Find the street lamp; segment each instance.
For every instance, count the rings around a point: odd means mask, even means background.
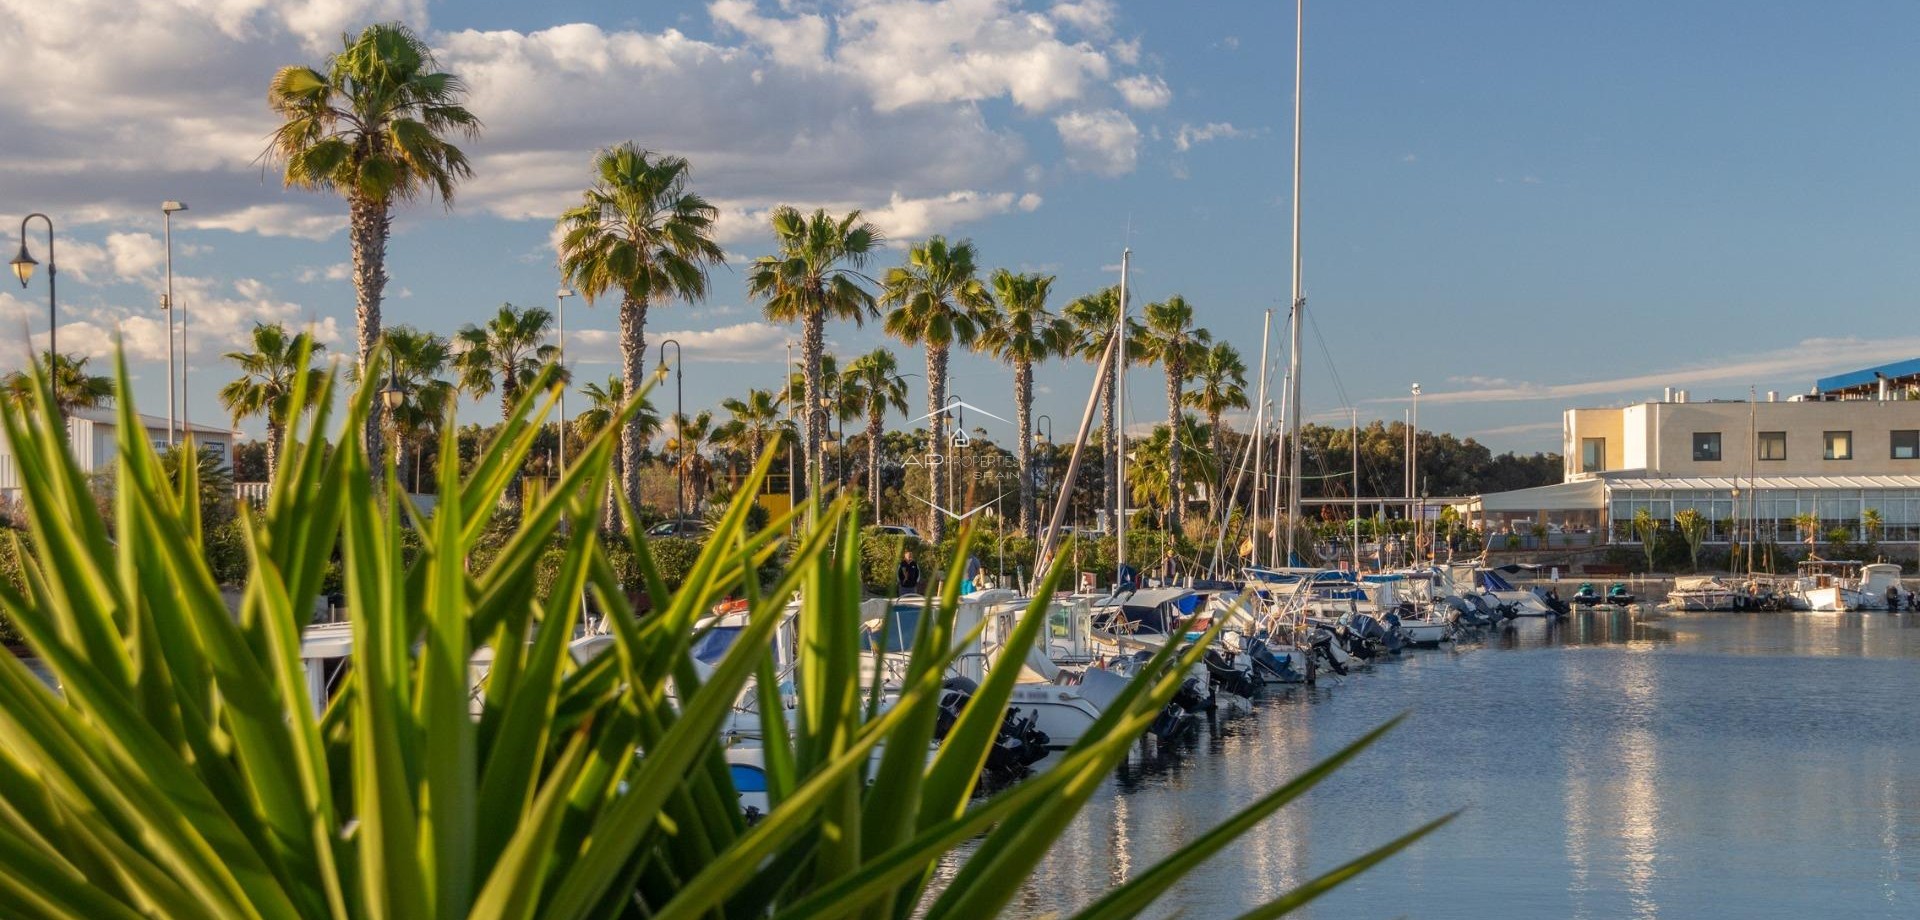
[[[1049,414],[1042,414],[1036,417],[1035,427],[1040,427],[1039,423],[1044,423],[1045,430],[1042,436],[1042,440],[1047,446],[1045,469],[1045,475],[1041,482],[1042,487],[1041,491],[1046,491],[1045,486],[1050,485],[1051,481],[1053,454],[1053,421]]]
[[[566,371],[564,309],[564,300],[569,297],[576,296],[572,289],[564,285],[556,290],[556,313],[558,328],[558,362],[562,374],[561,389],[558,402],[559,421],[557,462],[559,475],[564,475],[566,464],[566,444],[567,438],[566,413],[564,397],[569,384],[564,378]]]
[[[683,361],[681,344],[675,339],[669,338],[662,341],[658,348],[659,367],[664,369],[666,362],[664,354],[668,345],[674,346],[675,354],[673,365],[676,392],[675,415],[676,464],[678,477],[677,502],[677,520],[685,519],[686,471],[685,457],[687,446],[683,427],[685,421],[683,403],[682,372]]]
[[[54,228],[49,216],[35,211],[22,218],[19,249],[16,257],[10,262],[14,275],[25,289],[38,263],[29,252],[26,241],[27,223],[37,216],[46,224],[47,230],[49,256],[48,265],[49,307],[49,323],[48,372],[50,376],[55,373],[54,356],[58,354],[56,344],[57,322],[57,308],[56,287],[57,267],[55,253]]]
[[[170,448],[176,444],[176,409],[180,403],[180,396],[184,396],[186,385],[184,374],[179,377],[180,388],[178,397],[176,391],[174,308],[171,232],[171,217],[174,212],[189,210],[185,203],[168,199],[161,204],[163,216],[165,247],[166,287],[162,299],[162,309],[165,314],[168,338],[168,443]]]
[[[1422,389],[1418,382],[1414,382],[1410,389],[1412,400],[1409,431],[1409,498],[1419,495],[1418,458],[1418,404]],[[1421,558],[1419,553],[1424,537],[1424,509],[1423,502],[1416,502],[1415,538],[1414,543],[1415,556],[1414,563],[1419,564]]]

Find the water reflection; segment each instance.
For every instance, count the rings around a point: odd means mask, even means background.
[[[1021,892],[1016,915],[1069,914],[1398,711],[1411,711],[1408,722],[1351,765],[1263,824],[1168,895],[1159,908],[1195,917],[1235,916],[1443,811],[1468,808],[1454,825],[1319,903],[1303,916],[1533,917],[1920,916],[1920,888],[1910,867],[1920,840],[1920,727],[1910,710],[1920,693],[1920,616],[1913,614],[1646,615],[1595,610],[1556,626],[1534,620],[1452,649],[1414,653],[1345,679],[1264,699],[1250,718],[1226,721],[1177,750],[1143,744],[1102,788]]]

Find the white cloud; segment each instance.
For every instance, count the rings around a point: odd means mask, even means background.
[[[1734,385],[1740,387],[1800,379],[1908,357],[1920,350],[1920,337],[1898,337],[1867,340],[1852,338],[1811,338],[1790,347],[1742,356],[1731,356],[1717,363],[1694,362],[1671,369],[1590,381],[1554,384],[1509,380],[1505,378],[1468,378],[1451,382],[1472,384],[1471,388],[1421,394],[1421,402],[1440,404],[1519,401],[1557,401],[1623,395],[1639,398],[1655,395],[1666,386]],[[1372,403],[1405,403],[1406,395],[1367,400]]]
[[[1182,123],[1175,136],[1175,148],[1179,151],[1187,151],[1194,145],[1220,139],[1235,139],[1253,136],[1257,132],[1238,128],[1227,122],[1212,122],[1199,126]]]
[[[301,283],[313,283],[323,281],[336,282],[350,280],[352,272],[351,262],[340,262],[323,267],[307,267],[300,270],[296,277],[297,281]]]
[[[657,349],[657,343],[670,338],[679,342],[689,361],[728,363],[760,363],[784,360],[785,347],[793,333],[788,327],[761,321],[750,321],[707,330],[646,330],[649,350]],[[577,332],[569,330],[569,360],[584,364],[615,364],[619,357],[618,331],[607,329],[582,329]]]
[[[958,224],[1008,212],[1017,202],[1011,191],[989,194],[969,190],[953,192],[942,196],[923,198],[905,198],[895,194],[886,206],[868,211],[866,215],[890,240],[898,244],[905,244],[928,234],[947,230]]]
[[[1026,112],[1040,112],[1082,98],[1091,81],[1106,79],[1110,67],[1105,55],[1087,44],[1062,42],[1048,17],[1020,13],[1009,0],[874,0],[851,7],[836,23],[841,40],[834,59],[865,81],[880,111],[933,102],[976,101],[1005,96]]]
[[[1022,211],[1029,212],[1037,210],[1043,202],[1043,197],[1033,192],[1029,192],[1021,195],[1017,201],[1017,205]]]
[[[787,20],[760,16],[753,0],[716,0],[707,9],[716,23],[743,35],[756,44],[766,48],[775,63],[795,67],[819,67],[826,65],[829,28],[827,21],[823,16],[809,13],[799,14]]]
[[[1128,116],[1114,109],[1076,111],[1057,117],[1054,123],[1067,153],[1067,161],[1073,168],[1110,177],[1123,175],[1135,169],[1140,135],[1138,128]]]
[[[1129,106],[1136,109],[1149,110],[1162,108],[1172,100],[1172,92],[1164,80],[1157,76],[1141,74],[1125,77],[1115,81],[1114,85]]]
[[[341,341],[335,319],[315,316],[305,306],[277,297],[266,283],[246,277],[225,285],[210,279],[176,275],[175,290],[186,332],[182,340],[189,358],[203,362],[248,345],[253,324],[282,322],[299,327],[312,326],[322,342],[333,345]],[[58,347],[64,353],[82,354],[102,364],[110,362],[118,335],[129,361],[165,361],[167,350],[165,315],[154,303],[133,307],[111,302],[91,305],[62,305]],[[0,295],[0,326],[15,326],[22,320],[31,324],[33,348],[45,349],[44,308],[16,302],[8,295]],[[18,356],[0,352],[0,363],[17,363]]]
[[[1077,2],[1057,2],[1049,9],[1049,16],[1056,22],[1071,26],[1091,36],[1100,37],[1110,33],[1115,13],[1111,0],[1077,0]]]
[[[317,213],[308,206],[285,204],[261,204],[248,206],[223,214],[199,217],[193,222],[196,227],[207,229],[219,229],[245,233],[249,232],[272,237],[290,237],[311,240],[323,240],[346,228],[345,206],[341,205],[324,213]]]

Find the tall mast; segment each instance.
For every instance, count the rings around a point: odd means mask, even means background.
[[[1294,373],[1290,370],[1283,375],[1282,396],[1282,411],[1273,430],[1276,438],[1274,461],[1276,488],[1272,496],[1270,525],[1274,535],[1270,550],[1269,566],[1284,567],[1291,561],[1281,555],[1283,548],[1290,554],[1292,547],[1290,541],[1283,541],[1281,537],[1281,511],[1284,499],[1291,499],[1291,468],[1285,465],[1286,431],[1291,419],[1291,408],[1287,403],[1286,394],[1290,392]],[[1287,470],[1289,487],[1284,493],[1277,487],[1283,470]]]
[[[1260,565],[1261,530],[1263,511],[1262,498],[1266,491],[1264,449],[1267,433],[1267,385],[1269,369],[1268,349],[1271,332],[1272,309],[1264,311],[1261,355],[1258,370],[1258,391],[1253,422],[1250,427],[1254,453],[1253,462],[1254,478],[1251,511],[1245,518],[1250,530],[1250,552],[1247,558],[1251,564]]]
[[[1295,74],[1292,197],[1292,305],[1290,327],[1290,380],[1286,413],[1289,435],[1288,478],[1288,508],[1290,517],[1298,520],[1301,501],[1300,378],[1302,315],[1305,305],[1302,289],[1301,210],[1301,126],[1304,35],[1304,0],[1296,0],[1296,70]],[[1289,523],[1286,540],[1287,564],[1293,563],[1295,528]]]
[[[1116,546],[1116,581],[1126,563],[1126,508],[1128,504],[1126,476],[1125,417],[1127,407],[1125,381],[1127,362],[1126,341],[1130,248],[1123,248],[1119,289],[1119,300],[1115,331],[1116,342],[1114,364],[1115,423],[1117,430],[1114,434],[1117,447],[1115,460],[1116,476],[1116,511],[1115,524]]]
[[[1353,574],[1357,578],[1360,572],[1360,563],[1358,474],[1358,453],[1359,449],[1358,436],[1357,407],[1351,410],[1351,476],[1350,483],[1352,504],[1351,517]]]

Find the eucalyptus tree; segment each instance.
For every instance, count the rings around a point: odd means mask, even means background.
[[[111,378],[87,373],[88,357],[71,354],[46,354],[36,362],[43,370],[51,366],[52,389],[57,410],[63,417],[77,409],[90,409],[102,407],[111,401],[114,395],[114,384]],[[15,371],[0,379],[0,391],[16,405],[25,407],[33,402],[35,385],[31,375],[21,371]]]
[[[324,350],[324,345],[314,340],[310,332],[290,333],[285,325],[257,323],[251,331],[252,350],[226,353],[225,357],[240,366],[242,376],[224,385],[217,395],[222,405],[229,411],[236,427],[245,417],[264,416],[267,428],[267,470],[270,484],[278,474],[280,455],[288,425],[319,394],[326,372],[312,365],[312,358]],[[296,404],[296,390],[302,402]]]
[[[1048,311],[1046,303],[1054,277],[1035,274],[1016,274],[1001,268],[992,275],[995,307],[977,342],[978,348],[1012,365],[1018,434],[1016,452],[1019,471],[1019,526],[1025,537],[1034,538],[1037,529],[1032,454],[1033,367],[1037,363],[1068,352],[1075,341],[1071,324]]]
[[[298,65],[282,67],[269,84],[268,104],[280,119],[262,159],[282,165],[286,186],[336,192],[346,199],[356,299],[357,365],[364,371],[380,341],[383,292],[387,284],[386,253],[394,204],[434,195],[451,208],[457,184],[473,174],[467,156],[452,140],[478,137],[482,123],[462,105],[467,93],[463,80],[440,69],[426,41],[401,23],[379,23],[343,38],[343,49],[331,56],[322,69]],[[364,435],[371,456],[381,456],[378,408],[368,418]]]
[[[965,240],[950,244],[944,236],[935,236],[909,249],[906,264],[889,269],[884,278],[882,300],[890,309],[885,322],[887,332],[906,343],[925,345],[930,449],[938,451],[945,442],[946,377],[951,347],[970,345],[977,336],[993,299],[979,275],[973,242]],[[931,516],[930,535],[936,544],[944,537],[946,520],[937,509]],[[929,489],[936,502],[952,502],[939,488],[941,477],[934,476]]]
[[[899,372],[897,359],[888,349],[878,348],[851,361],[842,379],[843,390],[849,406],[866,419],[867,461],[869,497],[873,507],[873,523],[884,523],[882,501],[883,490],[880,463],[882,437],[886,413],[890,410],[905,414],[907,410],[907,387]]]
[[[1209,331],[1194,326],[1194,309],[1184,298],[1176,294],[1161,302],[1148,304],[1144,311],[1145,320],[1138,338],[1138,355],[1144,363],[1161,365],[1165,372],[1169,430],[1172,434],[1167,446],[1167,488],[1169,492],[1167,530],[1179,532],[1184,502],[1183,478],[1181,465],[1183,433],[1179,427],[1184,385],[1191,376],[1193,368],[1203,360],[1212,340]]]
[[[453,366],[458,373],[461,389],[477,398],[500,392],[503,418],[509,418],[527,388],[539,378],[545,366],[558,363],[559,348],[545,342],[554,323],[554,314],[540,307],[520,308],[506,302],[484,326],[467,325],[456,332]],[[517,470],[503,496],[503,507],[518,509],[521,477]],[[554,382],[563,386],[567,382],[565,368],[558,368]]]
[[[729,418],[713,429],[710,439],[716,446],[722,446],[747,456],[749,469],[757,466],[770,438],[783,434],[791,434],[794,425],[785,417],[784,399],[773,391],[755,388],[749,390],[745,398],[730,397],[722,401],[721,407],[729,413]]]
[[[804,424],[804,451],[809,485],[817,483],[822,474],[821,445],[826,438],[831,403],[823,388],[822,364],[827,320],[851,321],[857,325],[877,313],[874,295],[862,283],[872,281],[859,271],[882,240],[879,231],[856,210],[836,218],[821,208],[806,216],[790,206],[780,206],[770,216],[779,251],[755,260],[747,275],[748,295],[765,301],[765,316],[776,322],[800,322],[804,391],[799,403]]]
[[[639,393],[647,376],[645,325],[650,305],[673,299],[696,301],[706,298],[709,267],[724,262],[724,251],[711,239],[717,209],[689,189],[689,164],[684,158],[655,154],[629,142],[601,151],[595,159],[595,183],[583,192],[580,203],[560,216],[560,262],[563,275],[591,303],[611,293],[619,297],[622,383],[626,393]],[[640,503],[640,464],[649,442],[638,419],[631,419],[621,437],[621,487],[635,507]]]
[[[1228,410],[1249,408],[1246,390],[1245,365],[1239,353],[1230,343],[1222,341],[1210,345],[1193,368],[1194,389],[1187,391],[1184,396],[1186,405],[1205,414],[1209,432],[1210,449],[1215,459],[1218,472],[1209,492],[1209,518],[1219,519],[1221,494],[1225,486],[1224,478],[1228,462],[1223,453],[1221,416]]]

